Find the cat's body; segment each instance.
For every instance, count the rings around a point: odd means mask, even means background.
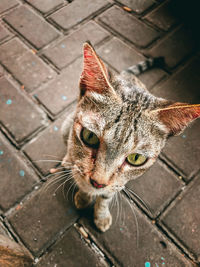
[[[67,153],[63,161],[63,166],[72,167],[72,174],[80,190],[75,194],[75,206],[80,209],[87,207],[96,198],[96,202],[94,208],[94,220],[98,229],[105,231],[109,228],[112,222],[112,218],[109,209],[109,204],[114,194],[122,189],[127,182],[142,175],[155,162],[167,139],[171,135],[178,135],[191,121],[200,116],[200,105],[190,105],[182,103],[174,103],[154,96],[149,93],[145,87],[136,77],[131,74],[131,68],[117,76],[110,75],[103,63],[98,57],[92,47],[87,42],[84,47],[84,68],[80,80],[80,97],[75,112],[63,123],[63,135],[67,148]]]

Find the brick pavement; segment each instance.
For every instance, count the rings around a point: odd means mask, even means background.
[[[116,72],[136,63],[147,56],[164,56],[166,63],[165,67],[150,70],[139,77],[155,95],[170,99],[200,104],[200,67],[198,13],[194,0],[187,6],[187,1],[149,0],[95,0],[91,1],[75,0],[0,0],[0,172],[0,233],[8,233],[34,257],[34,266],[40,267],[97,266],[152,267],[179,267],[200,266],[200,204],[200,120],[196,122],[178,137],[171,138],[156,164],[143,177],[129,183],[128,187],[136,193],[139,197],[121,195],[119,206],[112,207],[114,221],[110,230],[102,234],[97,231],[91,220],[92,209],[77,213],[72,202],[73,194],[75,189],[71,180],[63,186],[55,179],[48,187],[49,169],[58,165],[66,151],[59,132],[62,122],[72,111],[78,92],[78,80],[81,70],[81,49],[83,41],[90,40],[106,63]]]

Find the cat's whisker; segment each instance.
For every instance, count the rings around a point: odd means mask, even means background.
[[[118,194],[114,194],[116,195],[117,207],[117,212],[116,221],[118,221],[119,213],[119,203]]]
[[[44,186],[44,189],[48,188],[48,187],[53,185],[63,179],[65,179],[69,177],[70,173],[67,172],[66,174],[65,171],[63,175],[59,175],[58,177],[55,177],[50,180],[48,180]]]
[[[76,183],[74,183],[72,189],[73,187],[72,196],[72,203],[74,199],[74,195],[76,187],[77,186]]]
[[[119,197],[120,205],[122,207],[120,209],[121,210],[121,214],[119,219],[119,223],[121,221],[123,225],[123,220],[122,219],[124,218],[122,216],[123,216],[123,205],[122,205],[122,200],[121,201],[122,197],[119,191],[117,191],[117,193]],[[122,218],[122,219],[121,218]]]
[[[50,182],[49,179],[49,178],[53,178],[52,179],[53,182],[54,180],[59,178],[61,176],[56,177],[56,175],[61,174],[65,174],[66,176],[70,174],[71,172],[71,170],[63,170],[65,171],[61,171],[51,174],[50,174],[43,178],[48,182],[46,183]],[[54,177],[55,178],[52,177],[53,175]]]
[[[46,159],[43,159],[39,160],[35,160],[32,162],[51,162],[58,163],[62,163],[62,161],[58,160],[52,160]]]
[[[134,216],[136,225],[136,244],[138,249],[139,241],[139,227],[137,218],[136,214],[134,210],[134,206],[131,205],[130,202],[133,203],[133,201],[130,196],[129,193],[124,190],[123,190],[126,194],[128,196],[129,200],[123,195],[122,195],[128,204]]]
[[[69,177],[57,187],[54,193],[55,195],[56,193],[59,189],[61,186],[65,186],[66,182],[67,182],[72,179],[73,179],[73,177]]]
[[[48,154],[43,154],[43,156],[47,157],[45,156],[50,157],[52,157],[57,159],[58,160],[59,160],[57,156]]]
[[[145,206],[148,211],[152,214],[152,211],[151,210],[145,201],[134,192],[134,191],[127,187],[123,188],[127,190],[130,192],[130,193],[134,195],[137,199],[138,200]]]
[[[47,182],[43,187],[42,189],[44,193],[45,191],[46,193],[47,189],[48,189],[52,186],[54,186],[54,185],[62,180],[67,178],[67,176],[65,175],[63,175],[56,178],[57,179],[52,179],[52,181]]]
[[[50,174],[44,177],[42,177],[46,180],[50,177],[55,176],[53,175],[57,175],[61,173],[69,173],[65,170],[61,171],[59,171],[54,173],[50,173]]]
[[[67,199],[69,200],[69,193],[73,185],[76,184],[76,181],[74,180],[68,189],[67,193],[66,194]]]

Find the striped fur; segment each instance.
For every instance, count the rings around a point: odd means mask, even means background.
[[[128,71],[124,71],[118,76],[109,75],[102,61],[100,61],[94,50],[89,44],[85,44],[84,49],[84,67],[80,82],[80,86],[81,94],[75,111],[74,120],[69,130],[66,130],[67,134],[63,134],[67,148],[67,153],[63,161],[64,166],[73,165],[72,174],[79,188],[79,190],[75,196],[75,204],[77,208],[84,208],[97,198],[95,206],[95,223],[98,229],[105,231],[109,228],[112,222],[112,218],[108,206],[114,194],[123,189],[125,184],[129,181],[138,177],[145,173],[153,164],[164,146],[169,135],[174,134],[178,134],[193,120],[200,116],[200,106],[198,105],[175,104],[170,101],[156,97],[149,93],[145,87],[131,72],[136,72],[132,66]],[[100,145],[98,149],[92,149],[84,145],[81,139],[81,132],[83,127],[86,128],[96,134],[100,141]],[[140,153],[148,159],[143,165],[137,167],[129,165],[126,160],[126,156],[133,153]],[[148,63],[140,63],[138,68],[144,71],[148,66],[155,64],[154,60],[148,60]],[[107,185],[103,188],[97,189],[90,183],[91,179],[100,184]],[[66,121],[64,125],[70,125]],[[184,105],[188,108],[182,108]]]
[[[132,74],[136,76],[138,76],[144,72],[152,68],[157,67],[162,67],[164,64],[164,59],[162,57],[158,57],[156,58],[147,58],[146,60],[142,61],[135,65],[131,66],[123,71],[123,72],[127,72]]]

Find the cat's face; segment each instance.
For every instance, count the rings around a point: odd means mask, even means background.
[[[81,95],[78,103],[74,121],[69,138],[68,145],[67,161],[71,163],[74,167],[72,171],[74,178],[80,189],[92,195],[105,194],[120,191],[128,181],[140,176],[154,163],[166,142],[167,137],[171,134],[177,134],[182,131],[186,124],[200,115],[200,109],[198,105],[192,109],[187,105],[179,103],[172,104],[171,102],[152,96],[143,86],[138,80],[131,76],[123,77],[110,77],[104,65],[90,45],[86,44],[84,51],[84,68],[80,82]]]

